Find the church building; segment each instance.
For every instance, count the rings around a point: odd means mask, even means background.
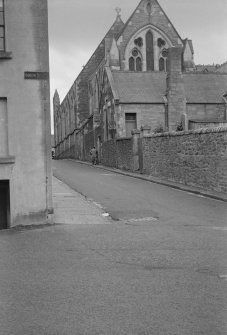
[[[194,61],[194,50],[192,41],[187,38],[182,39],[160,5],[157,0],[141,0],[137,7],[127,21],[123,23],[120,15],[121,9],[117,8],[117,18],[75,81],[62,103],[56,90],[54,97],[54,112],[56,157],[72,157],[85,160],[88,156],[88,148],[94,145],[99,149],[103,142],[116,138],[130,137],[133,129],[140,130],[147,126],[153,131],[169,131],[195,129],[206,125],[207,127],[225,123],[227,106],[227,72],[214,70],[210,72],[198,71]]]

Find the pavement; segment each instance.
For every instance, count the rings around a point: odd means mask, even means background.
[[[69,187],[61,181],[54,177],[53,178],[53,195],[54,217],[54,223],[57,224],[104,224],[111,223],[111,220],[107,212],[106,214],[100,204],[98,204],[75,191]]]
[[[207,190],[192,186],[183,184],[176,182],[170,181],[165,179],[157,178],[153,176],[142,174],[139,172],[134,172],[126,171],[115,168],[108,167],[100,164],[96,165],[93,165],[89,162],[76,160],[72,160],[77,162],[78,163],[92,166],[95,168],[103,169],[109,171],[116,173],[117,173],[135,178],[162,185],[172,188],[177,189],[191,193],[201,195],[210,198],[222,201],[227,202],[227,193],[218,192]]]

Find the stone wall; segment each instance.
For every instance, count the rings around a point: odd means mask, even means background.
[[[222,104],[197,104],[187,103],[187,116],[188,120],[192,119],[193,120],[208,120],[210,119],[215,120],[213,119],[221,120],[225,120],[225,107],[224,103]]]
[[[143,173],[169,180],[179,182],[183,184],[200,187],[205,190],[210,190],[227,193],[227,128],[217,128],[213,129],[203,129],[185,132],[170,133],[158,134],[144,137],[142,142],[143,156]]]
[[[101,162],[103,165],[116,168],[117,166],[117,148],[116,141],[114,140],[110,140],[105,142],[102,144],[102,153]]]
[[[122,138],[124,139],[119,139],[116,141],[117,145],[117,167],[124,170],[133,170],[133,145],[132,138]]]
[[[90,152],[91,148],[92,149],[94,145],[94,130],[91,131],[85,135],[84,140],[84,159],[87,161],[91,161]]]
[[[106,166],[117,168],[124,170],[133,170],[133,145],[132,138],[121,138],[123,139],[111,140],[107,141],[102,144],[102,154],[101,163]]]

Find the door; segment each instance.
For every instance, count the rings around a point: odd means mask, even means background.
[[[131,130],[137,129],[137,126],[136,113],[126,113],[125,116],[125,123],[126,133],[126,137],[130,137],[132,136],[131,132],[133,131]]]
[[[9,217],[10,209],[9,198],[10,200],[9,193],[9,181],[7,180],[0,180],[0,230],[7,229],[9,226]]]

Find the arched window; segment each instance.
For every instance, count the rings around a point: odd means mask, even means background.
[[[151,31],[148,31],[146,35],[146,57],[147,67],[147,71],[154,71],[154,52],[153,39],[153,35]]]
[[[129,70],[132,71],[142,71],[142,59],[140,54],[138,50],[137,49],[133,49],[131,55],[131,57],[129,59]]]
[[[165,62],[164,58],[161,57],[159,60],[159,71],[165,71]]]
[[[133,57],[130,57],[129,62],[129,69],[130,71],[134,71],[135,69],[135,61]]]
[[[167,72],[168,68],[167,70],[167,59],[168,53],[166,49],[163,49],[160,56],[159,63],[159,71],[163,71]]]
[[[142,71],[142,61],[140,57],[137,57],[136,60],[136,71]]]

